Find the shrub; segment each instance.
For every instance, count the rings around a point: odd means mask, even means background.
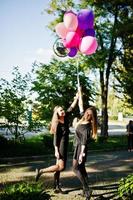
[[[48,134],[50,135],[48,135],[46,134],[42,136],[42,141],[44,145],[44,146],[49,148],[53,147],[53,135]]]
[[[4,146],[7,145],[8,141],[7,140],[4,136],[0,135],[0,146]]]
[[[133,194],[133,174],[128,175],[126,178],[122,178],[119,183],[118,192],[119,197],[125,200],[132,200]]]
[[[24,183],[18,183],[13,185],[7,186],[6,187],[2,193],[0,193],[0,200],[32,200],[30,199],[39,200],[45,200],[43,199],[47,200],[51,198],[48,196],[50,195],[46,194],[46,192],[42,190],[42,185],[40,184],[31,184],[23,182]]]

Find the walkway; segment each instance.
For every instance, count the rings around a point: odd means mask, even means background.
[[[91,200],[97,199],[102,193],[105,198],[106,197],[105,193],[110,193],[111,187],[115,192],[117,188],[117,183],[120,178],[124,177],[133,172],[133,152],[121,151],[114,151],[116,152],[92,153],[88,157],[86,165],[88,174],[90,181],[90,185],[93,190],[93,195]],[[34,182],[35,170],[36,167],[45,167],[55,163],[55,159],[51,157],[47,158],[42,157],[37,159],[33,159],[26,161],[13,162],[13,161],[6,164],[0,164],[0,185],[2,186],[6,183],[10,183],[18,181],[30,181]],[[46,190],[48,194],[50,194],[52,200],[68,200],[66,199],[73,200],[82,200],[84,199],[80,194],[81,192],[80,183],[73,173],[71,168],[72,162],[72,157],[68,158],[68,163],[66,171],[62,172],[61,179],[64,189],[68,191],[68,195],[54,194],[52,188],[53,180],[53,174],[47,174],[41,177],[40,181],[44,181]]]

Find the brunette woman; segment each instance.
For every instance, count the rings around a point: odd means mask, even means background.
[[[83,191],[84,195],[86,198],[86,200],[89,200],[91,197],[91,192],[88,185],[88,179],[87,172],[85,166],[85,164],[87,156],[87,147],[89,143],[89,139],[92,138],[96,139],[97,135],[97,119],[96,110],[94,107],[90,107],[83,112],[83,106],[82,95],[80,91],[79,100],[79,107],[81,114],[82,112],[82,117],[79,121],[76,126],[75,136],[76,142],[74,154],[73,159],[73,170],[76,175],[80,181],[83,187]]]
[[[58,193],[65,193],[61,190],[60,183],[60,172],[64,170],[66,166],[67,156],[67,152],[69,137],[69,115],[76,104],[78,99],[78,92],[75,97],[73,102],[69,108],[65,113],[64,109],[60,106],[56,106],[54,109],[53,115],[51,123],[51,127],[50,131],[53,135],[54,133],[54,146],[55,150],[56,164],[52,166],[45,168],[38,170],[40,169],[36,169],[36,181],[38,181],[38,180],[43,173],[54,172],[54,180],[55,192]]]

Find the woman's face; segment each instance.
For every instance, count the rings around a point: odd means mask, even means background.
[[[60,117],[65,116],[65,112],[63,108],[61,107],[59,107],[57,111],[57,112],[59,116]]]
[[[92,120],[92,114],[93,116],[92,110],[89,110],[89,109],[85,112],[84,116],[86,121],[87,120],[88,121]]]

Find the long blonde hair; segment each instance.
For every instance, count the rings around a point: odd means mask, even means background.
[[[90,121],[92,128],[92,138],[96,139],[97,137],[97,115],[96,108],[92,106],[88,108],[87,108],[84,113],[84,114],[80,120],[78,122],[76,126],[76,128],[79,124],[83,124],[82,123],[85,119],[86,114],[88,111],[89,110],[93,111],[92,112],[92,117]]]
[[[50,132],[51,134],[55,134],[56,132],[59,121],[58,110],[58,108],[62,107],[60,106],[55,106],[54,111],[53,109],[53,114],[50,126]]]

